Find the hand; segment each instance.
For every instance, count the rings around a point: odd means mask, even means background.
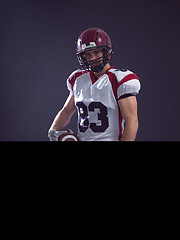
[[[70,129],[61,131],[57,131],[54,129],[50,129],[48,132],[48,137],[50,140],[51,141],[58,141],[58,139],[61,135],[69,133],[72,133],[72,130]]]

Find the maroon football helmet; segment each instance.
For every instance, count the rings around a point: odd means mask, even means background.
[[[76,52],[80,66],[85,70],[96,72],[98,72],[102,71],[104,67],[111,59],[113,53],[112,48],[112,44],[110,39],[107,33],[104,31],[98,28],[90,28],[81,33],[81,34],[78,39],[77,44],[77,50]],[[84,55],[85,52],[90,50],[94,50],[95,49],[102,49],[104,53],[102,57],[91,61],[87,61]]]

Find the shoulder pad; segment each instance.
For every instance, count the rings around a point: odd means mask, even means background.
[[[134,74],[133,73],[132,71],[123,69],[124,70],[116,69],[110,69],[109,71],[113,73],[113,75],[114,73],[118,82],[119,84],[123,78],[130,74]]]
[[[84,72],[84,70],[78,69],[74,71],[73,71],[68,78],[70,81],[74,76],[78,75],[79,72],[80,74]]]
[[[112,69],[113,71],[109,70],[115,74],[118,83],[117,94],[118,98],[119,98],[124,95],[127,94],[137,95],[141,87],[139,79],[136,74],[135,74],[131,71],[130,70],[126,70]]]
[[[68,78],[67,81],[67,87],[69,91],[73,94],[73,86],[77,78],[83,74],[87,72],[87,71],[79,69],[78,69],[73,72],[71,74]]]

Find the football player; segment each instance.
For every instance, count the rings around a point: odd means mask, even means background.
[[[66,127],[75,111],[77,110],[78,114],[78,140],[83,141],[134,141],[137,133],[138,127],[137,104],[136,96],[140,89],[140,82],[136,74],[128,70],[119,70],[110,65],[110,61],[113,53],[112,48],[112,44],[110,38],[106,32],[98,28],[90,28],[81,33],[77,42],[77,58],[82,69],[78,69],[71,74],[67,80],[67,87],[70,93],[64,105],[55,118],[49,130],[48,135],[51,141],[58,141],[59,136],[65,133],[62,129]]]

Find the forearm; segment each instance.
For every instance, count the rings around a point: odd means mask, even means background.
[[[72,116],[72,114],[69,114],[65,109],[61,109],[56,116],[50,128],[51,129],[56,129],[54,130],[58,131],[64,128],[69,123]]]
[[[76,109],[74,102],[74,96],[70,93],[63,107],[58,113],[55,118],[50,128],[51,129],[53,129],[57,131],[61,130],[70,122],[71,118],[74,113]]]
[[[136,118],[135,120],[131,120],[127,121],[126,122],[122,138],[122,141],[133,141],[135,140],[138,128],[138,121]]]

